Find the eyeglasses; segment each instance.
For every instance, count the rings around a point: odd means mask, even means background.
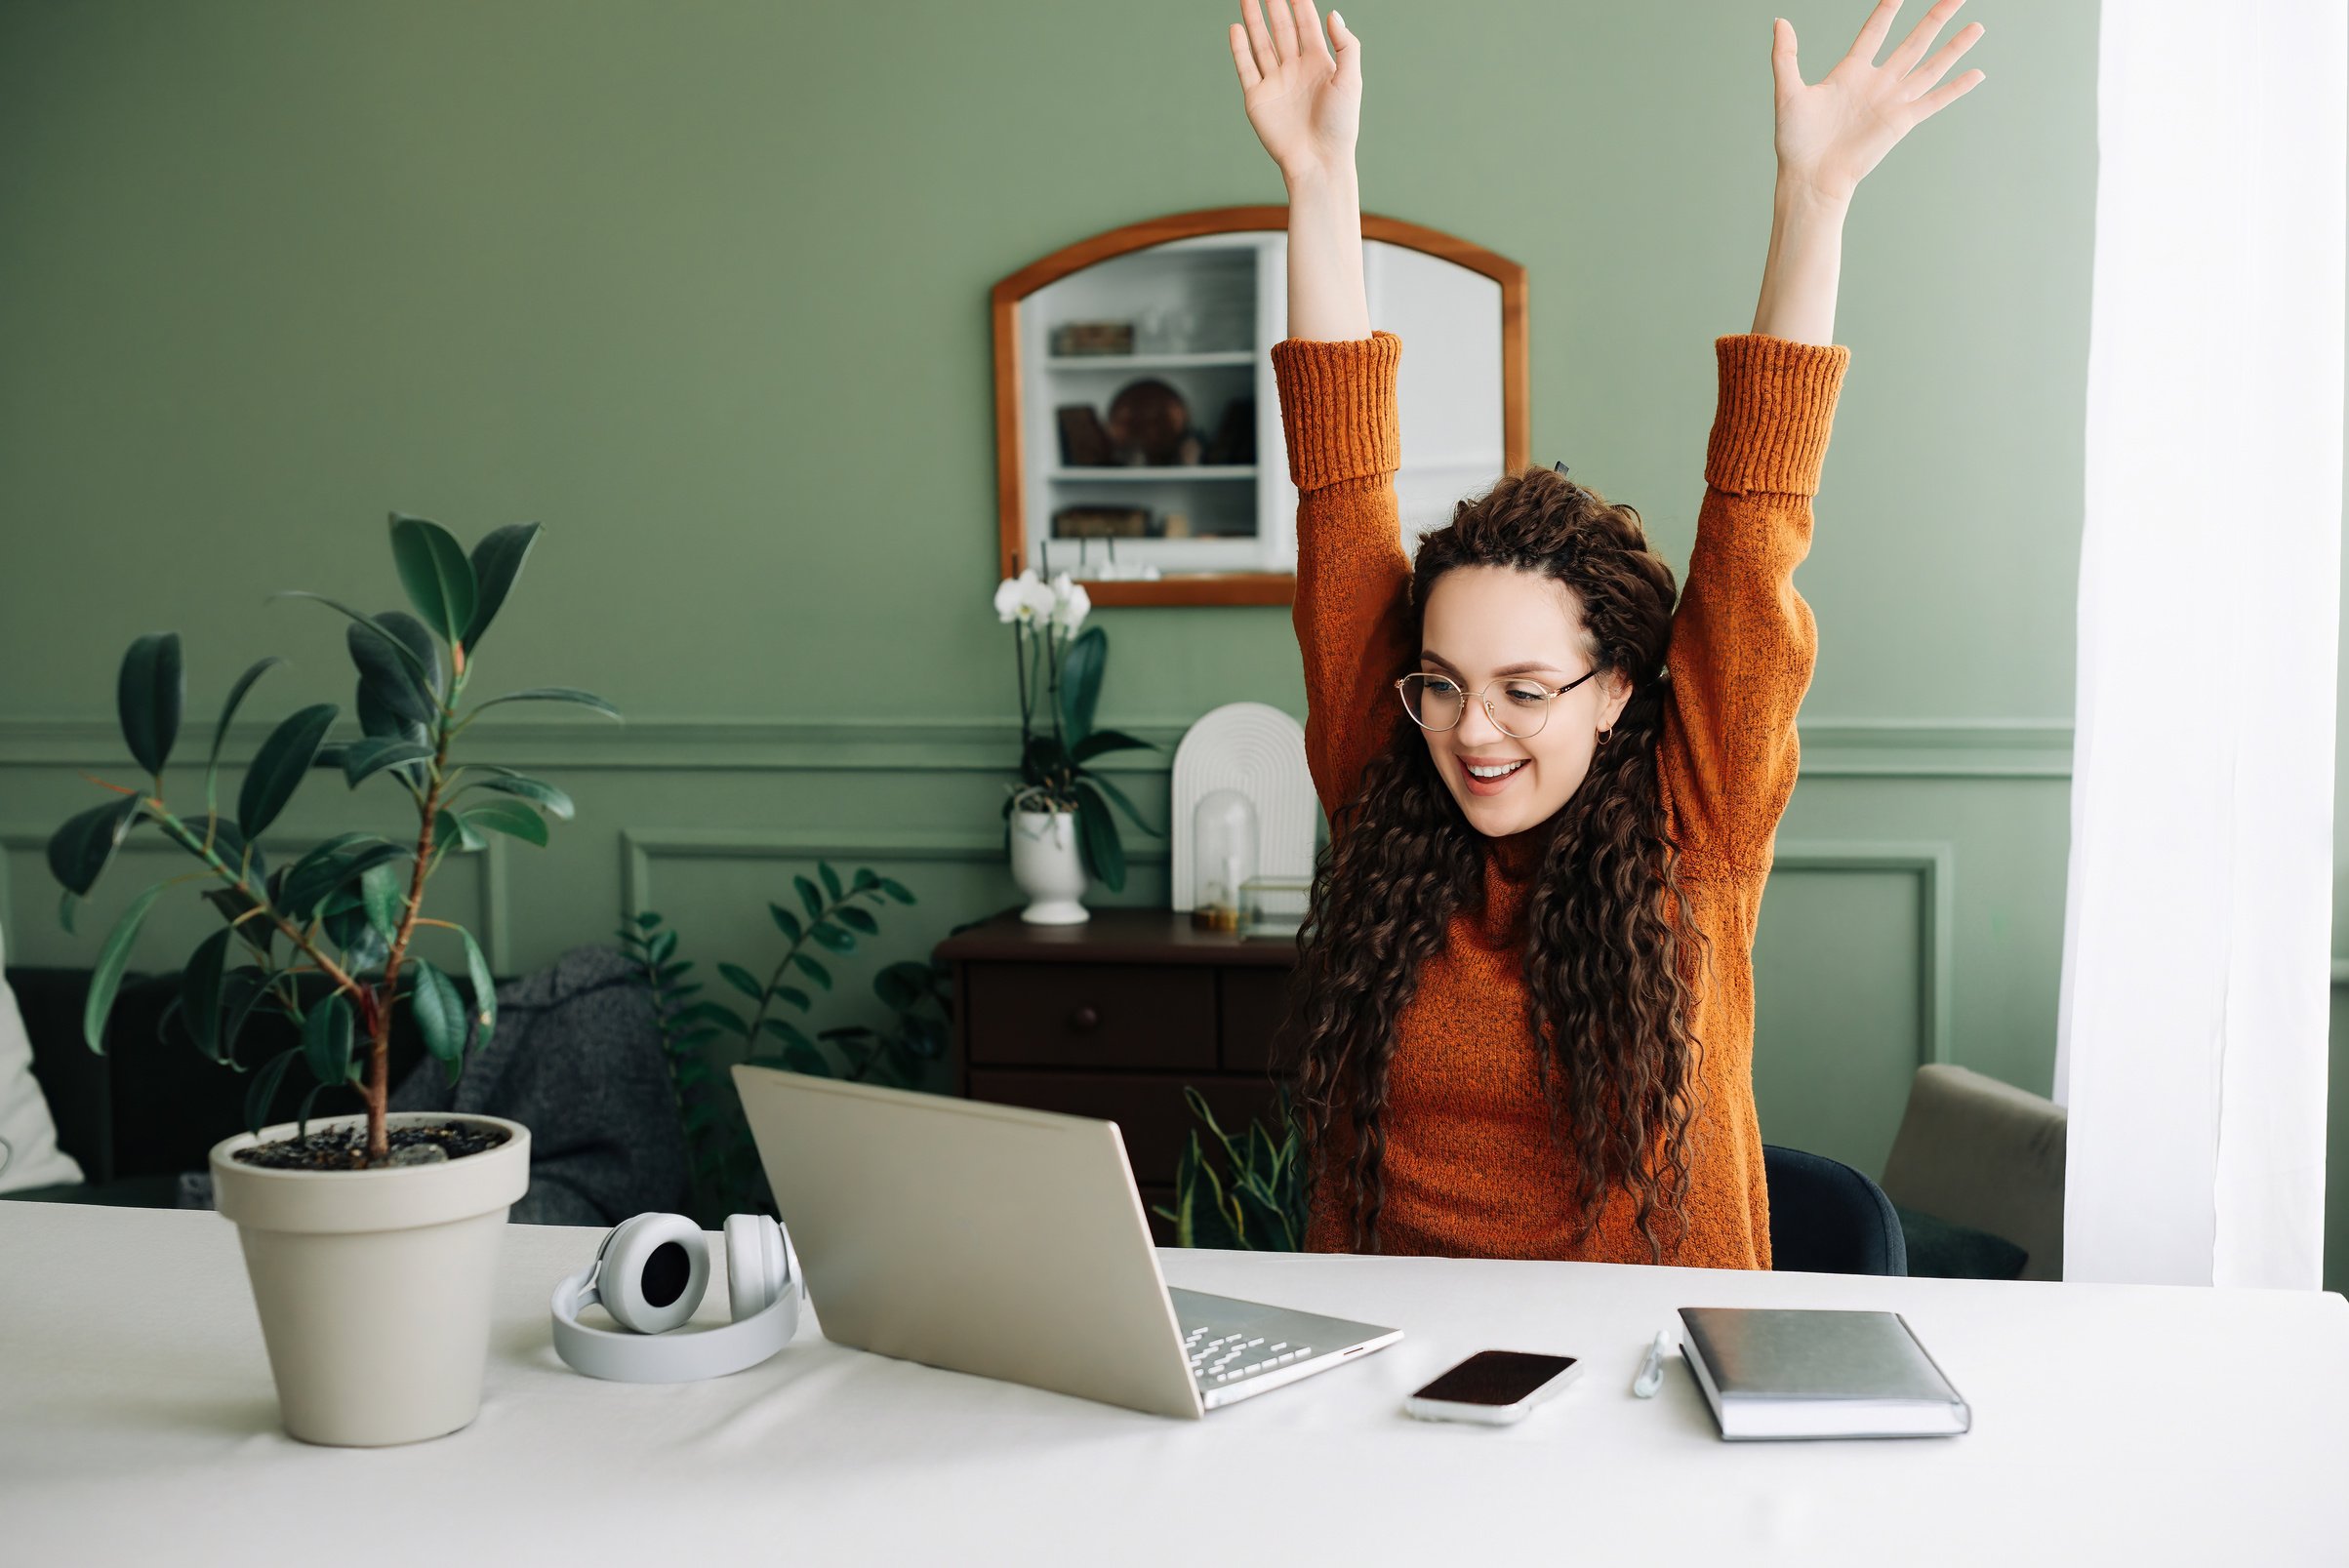
[[[1496,704],[1490,685],[1475,694],[1500,732],[1514,739],[1527,739],[1542,731],[1553,700],[1591,679],[1600,671],[1596,668],[1573,681],[1556,689],[1524,677],[1509,677],[1495,683],[1503,688],[1502,700]],[[1444,675],[1424,672],[1403,676],[1395,683],[1408,715],[1428,732],[1444,732],[1456,726],[1463,715],[1468,693]]]

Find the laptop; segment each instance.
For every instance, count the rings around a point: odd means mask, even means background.
[[[826,1338],[859,1348],[1164,1415],[1191,1418],[1362,1357],[1402,1338],[1400,1330],[1166,1287],[1117,1127],[1112,1122],[815,1077],[742,1064],[732,1069],[754,1139]]]

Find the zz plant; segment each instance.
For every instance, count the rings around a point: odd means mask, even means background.
[[[408,1003],[426,1048],[455,1082],[467,1053],[487,1044],[497,1024],[494,983],[478,942],[463,927],[423,914],[427,880],[447,855],[481,849],[491,831],[546,846],[548,816],[569,820],[574,805],[560,788],[497,764],[454,760],[454,745],[488,708],[518,702],[562,702],[620,718],[600,697],[568,688],[532,688],[463,705],[480,641],[499,613],[542,530],[536,522],[494,529],[468,553],[434,522],[392,514],[389,544],[413,611],[367,615],[320,594],[298,592],[345,616],[360,738],[330,744],[337,704],[306,705],[278,724],[256,751],[228,811],[221,805],[220,764],[231,722],[252,686],[282,658],[263,658],[233,682],[212,734],[199,810],[167,803],[164,775],[182,727],[185,676],[178,632],[139,637],[119,670],[118,706],[123,735],[145,783],[137,787],[94,780],[116,797],[70,819],[48,842],[49,866],[65,890],[60,916],[69,931],[77,902],[88,895],[130,831],[148,824],[198,864],[136,897],[101,946],[85,1008],[84,1039],[98,1051],[138,931],[158,900],[173,888],[196,883],[224,921],[185,961],[176,1009],[183,1029],[208,1058],[243,1072],[236,1045],[255,1013],[274,1009],[295,1024],[301,1041],[260,1066],[246,1098],[246,1123],[257,1132],[296,1056],[316,1080],[301,1105],[304,1123],[322,1089],[349,1085],[366,1102],[368,1162],[387,1156],[388,1045],[395,1007]],[[338,767],[349,787],[382,778],[405,795],[417,818],[413,836],[344,831],[272,868],[269,836],[309,771]],[[462,945],[471,995],[469,1007],[451,977],[410,949],[420,928],[447,929]]]

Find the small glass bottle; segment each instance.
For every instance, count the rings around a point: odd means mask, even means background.
[[[1236,932],[1241,920],[1241,886],[1257,873],[1258,819],[1252,800],[1237,788],[1222,787],[1205,793],[1195,808],[1192,836],[1194,891],[1193,925],[1201,929]]]

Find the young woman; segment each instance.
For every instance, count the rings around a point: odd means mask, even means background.
[[[1251,123],[1289,189],[1288,339],[1274,349],[1291,473],[1300,493],[1297,630],[1305,662],[1310,764],[1333,835],[1316,884],[1298,969],[1300,1102],[1315,1178],[1309,1247],[1763,1267],[1770,1262],[1762,1146],[1752,1093],[1752,944],[1776,825],[1797,778],[1796,714],[1814,663],[1814,624],[1790,577],[1809,547],[1811,508],[1847,350],[1830,345],[1843,218],[1856,184],[1910,129],[1978,84],[1980,70],[1941,81],[1983,30],[1970,25],[1925,56],[1962,0],[1943,0],[1878,64],[1899,0],[1881,0],[1846,55],[1817,85],[1802,84],[1790,23],[1774,26],[1777,182],[1771,239],[1752,334],[1718,339],[1719,401],[1685,593],[1648,543],[1637,513],[1550,469],[1507,474],[1404,557],[1395,496],[1398,339],[1370,329],[1363,285],[1356,151],[1363,45],[1333,10],[1326,42],[1313,0],[1244,0],[1230,38]]]

